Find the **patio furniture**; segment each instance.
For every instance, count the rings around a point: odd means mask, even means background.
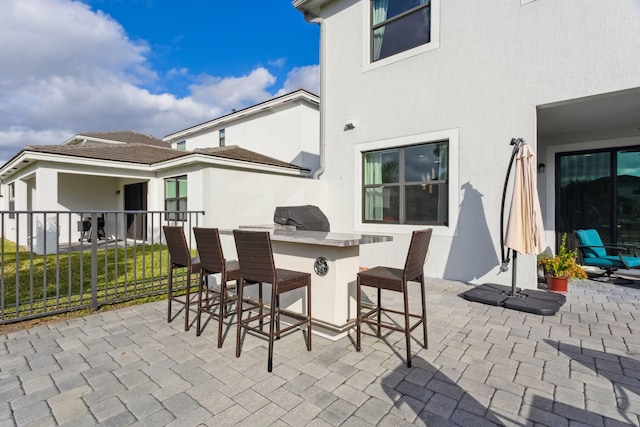
[[[168,322],[171,322],[172,304],[173,301],[185,305],[185,331],[189,330],[189,311],[191,305],[197,304],[198,300],[191,300],[191,289],[193,285],[191,278],[192,274],[201,274],[201,266],[199,258],[192,258],[185,237],[183,226],[163,226],[163,229],[169,253],[168,280]],[[176,269],[183,269],[186,271],[185,291],[185,296],[174,296],[173,289],[174,277]]]
[[[406,339],[407,367],[411,367],[410,333],[422,323],[423,329],[423,347],[428,349],[424,279],[423,269],[432,233],[432,229],[413,231],[404,269],[379,266],[357,273],[357,289],[356,350],[361,351],[361,324],[366,323],[376,327],[377,336],[381,337],[381,327],[404,333]],[[422,312],[418,314],[409,312],[408,282],[415,281],[420,283]],[[383,308],[381,302],[381,293],[382,289],[403,293],[403,311],[388,308]],[[377,289],[377,306],[362,314],[362,286],[369,286]],[[390,321],[383,322],[381,316],[382,312],[399,314],[403,316],[404,327]],[[420,319],[412,325],[410,321],[411,317]],[[373,315],[377,315],[375,320],[370,319]]]
[[[223,327],[223,321],[225,317],[236,315],[235,311],[229,311],[229,305],[237,301],[237,293],[230,294],[226,282],[236,281],[236,291],[239,287],[240,273],[238,261],[228,261],[224,258],[218,228],[206,228],[194,227],[193,231],[197,245],[201,268],[199,292],[198,296],[197,327],[196,335],[201,336],[201,317],[203,312],[216,317],[218,321],[218,337],[217,348],[222,347]],[[221,277],[219,290],[214,289],[209,282],[210,275],[218,273]]]
[[[273,254],[269,232],[234,230],[233,232],[239,260],[241,280],[238,290],[236,357],[240,357],[242,329],[249,330],[268,337],[268,372],[272,372],[273,362],[273,342],[275,337],[306,324],[306,334],[307,350],[311,352],[311,275],[308,273],[276,268],[274,262]],[[296,313],[280,307],[280,296],[284,293],[306,287],[306,314]],[[259,288],[259,301],[243,298],[243,288],[257,284]],[[265,312],[265,305],[262,295],[263,282],[271,284],[271,297],[269,303],[269,311]],[[297,320],[285,328],[281,328],[281,314]],[[268,333],[264,332],[263,326],[264,320],[267,316],[269,320]],[[249,311],[248,319],[243,319],[243,311]],[[250,324],[256,321],[260,322],[257,327]],[[245,303],[249,305],[248,309],[243,308]],[[252,314],[257,308],[258,314]]]
[[[608,281],[616,269],[633,269],[640,268],[640,260],[636,247],[632,245],[620,244],[603,244],[598,231],[594,229],[583,229],[574,231],[579,243],[578,248],[582,256],[582,265],[593,266],[605,271]],[[624,254],[632,252],[633,256]]]
[[[77,230],[81,233],[79,241],[86,240],[91,243],[92,227],[92,221],[90,217],[87,217],[77,222]],[[97,236],[99,240],[104,240],[106,236],[104,228],[105,228],[105,224],[104,213],[96,219],[98,220]]]

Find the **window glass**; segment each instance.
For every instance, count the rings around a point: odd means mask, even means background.
[[[363,153],[363,222],[447,225],[448,219],[448,141],[430,143]]]
[[[180,177],[182,178],[178,178],[177,183],[178,181],[178,188],[179,190],[178,197],[182,198],[186,198],[187,196],[187,181],[186,177]]]
[[[447,144],[439,143],[433,144],[423,145],[412,147],[407,147],[405,151],[405,182],[421,182],[446,179],[447,151]]]
[[[219,145],[220,147],[224,147],[226,143],[226,138],[225,133],[226,135],[225,129],[220,129],[219,132]]]
[[[376,61],[430,42],[431,38],[431,2],[427,0],[371,0],[372,61]]]
[[[11,183],[8,186],[9,211],[14,211],[15,209],[15,183]],[[9,215],[9,219],[15,219],[15,213],[10,213]]]
[[[398,182],[399,174],[399,150],[389,150],[385,151],[374,152],[365,154],[364,162],[365,184],[371,184],[394,183]]]
[[[365,200],[364,207],[365,205],[364,220],[370,222],[380,222],[399,223],[400,215],[399,195],[400,187],[396,186],[394,187],[389,187],[367,188],[364,194]]]
[[[177,184],[176,180],[171,179],[166,181],[165,189],[166,187],[165,196],[167,198],[175,198],[177,193],[176,190]]]
[[[176,144],[176,146],[177,150],[182,151],[186,151],[186,141],[181,141]]]

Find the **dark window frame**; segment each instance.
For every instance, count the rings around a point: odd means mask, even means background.
[[[450,214],[448,202],[449,198],[450,148],[450,139],[425,142],[403,146],[391,147],[365,151],[361,153],[362,157],[361,216],[361,220],[363,224],[381,224],[414,225],[448,226]],[[433,179],[418,181],[409,181],[405,179],[405,170],[406,166],[405,155],[406,150],[412,148],[432,145],[436,144],[446,144],[447,149],[446,160],[446,175],[445,179]],[[446,197],[444,204],[446,208],[446,214],[444,219],[440,221],[436,220],[407,220],[407,211],[406,207],[407,199],[407,189],[420,185],[424,190],[428,186],[431,191],[435,186],[437,191]],[[366,193],[367,189],[374,189],[378,188],[398,188],[398,220],[385,220],[384,214],[381,220],[370,219],[366,219],[367,205],[367,198]],[[398,150],[398,175],[397,182],[384,182],[372,184],[366,184],[366,170],[365,159],[367,154],[389,152]]]
[[[370,3],[369,8],[369,18],[370,58],[370,62],[373,63],[386,59],[415,48],[431,43],[431,29],[433,24],[432,5],[432,1],[427,1],[403,12],[397,14],[377,24],[374,24],[374,4],[375,0],[369,0]],[[377,58],[375,58],[375,31],[381,28],[391,24],[411,15],[421,13],[423,9],[426,9],[429,8],[429,35],[428,40],[415,46],[408,47],[402,50]]]
[[[223,129],[219,129],[218,133],[219,135],[219,146],[221,147],[225,147],[226,141],[226,131],[223,127]]]
[[[183,222],[187,220],[187,216],[186,212],[188,209],[187,204],[188,200],[188,196],[180,197],[181,189],[181,182],[187,187],[185,191],[188,189],[187,175],[181,175],[179,176],[172,177],[164,179],[164,187],[165,209],[166,213],[164,218],[168,221],[181,221]],[[168,186],[170,182],[175,182],[175,197],[168,197]],[[175,201],[176,206],[175,213],[173,210],[169,213],[169,203]]]

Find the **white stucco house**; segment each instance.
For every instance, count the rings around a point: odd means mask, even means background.
[[[606,241],[640,241],[640,29],[640,4],[635,0],[604,2],[592,0],[494,0],[475,2],[426,0],[296,0],[292,3],[311,23],[321,25],[321,178],[329,196],[323,206],[334,230],[394,234],[394,242],[362,247],[362,263],[402,266],[412,229],[434,227],[426,274],[474,283],[491,282],[510,284],[511,274],[499,275],[501,198],[513,137],[524,138],[537,154],[538,182],[548,246],[554,248],[558,235],[583,227],[596,227]],[[519,258],[520,286],[534,288],[536,279],[534,255]]]
[[[60,211],[64,212],[133,210],[154,211],[173,210],[206,211],[205,225],[228,228],[243,224],[262,224],[272,222],[275,206],[299,205],[318,198],[321,194],[319,181],[311,179],[313,171],[318,169],[319,99],[306,91],[298,91],[172,135],[165,141],[132,131],[87,133],[78,134],[59,145],[27,146],[0,168],[3,210],[30,211]],[[41,254],[44,230],[48,229],[47,252],[52,253],[58,243],[77,240],[79,232],[65,220],[56,225],[36,223],[32,226],[23,223],[18,227],[11,215],[3,215],[3,235],[13,241],[28,242]],[[148,230],[133,224],[110,224],[107,216],[105,229],[110,238],[144,238]],[[230,130],[225,144],[205,143],[209,123],[224,124]],[[170,142],[174,136],[190,145],[188,150]],[[285,122],[296,130],[279,132],[272,131]],[[297,120],[305,121],[304,129]],[[46,222],[56,220],[52,215]],[[217,138],[218,128],[213,128]],[[283,156],[286,161],[275,156]]]
[[[309,169],[312,175],[316,172],[319,166],[319,108],[320,100],[318,96],[304,90],[300,90],[230,113],[212,120],[167,135],[163,140],[170,143],[173,148],[191,150],[232,145],[238,145],[245,149],[261,153],[265,153],[274,158]]]

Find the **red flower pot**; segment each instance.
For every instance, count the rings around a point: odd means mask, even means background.
[[[548,276],[546,278],[548,289],[555,292],[567,292],[568,288],[568,278]]]

